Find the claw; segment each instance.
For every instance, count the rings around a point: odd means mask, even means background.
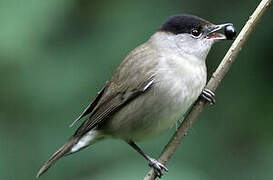
[[[215,104],[215,96],[214,92],[210,91],[212,90],[207,89],[203,89],[202,93],[201,93],[200,97],[207,101],[211,104]]]
[[[157,177],[161,178],[162,174],[163,176],[163,171],[166,171],[167,173],[168,170],[164,165],[156,160],[151,158],[149,161],[149,166],[152,167],[153,167],[155,174]]]
[[[155,175],[155,176],[160,178],[163,174],[163,170],[168,171],[168,169],[162,164],[156,160],[152,158],[145,153],[132,141],[128,141],[127,143],[143,156],[149,163],[149,166],[152,167],[153,167]]]

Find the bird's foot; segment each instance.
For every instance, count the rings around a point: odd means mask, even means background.
[[[163,171],[166,171],[167,173],[168,170],[163,164],[152,158],[150,159],[149,160],[149,166],[152,167],[153,167],[155,174],[157,177],[161,178],[162,174],[163,176]]]
[[[200,96],[202,98],[211,104],[215,104],[215,96],[214,92],[210,91],[212,90],[207,89],[203,89],[203,90]]]

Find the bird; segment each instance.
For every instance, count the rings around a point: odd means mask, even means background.
[[[228,23],[216,25],[206,20],[194,15],[186,14],[177,14],[169,17],[146,42],[140,45],[130,52],[116,69],[113,74],[78,118],[73,122],[71,126],[78,122],[84,117],[86,118],[75,132],[61,148],[57,150],[41,168],[37,174],[37,178],[50,168],[57,160],[64,156],[72,154],[86,147],[108,138],[121,139],[138,152],[148,161],[149,166],[154,168],[156,176],[161,177],[164,171],[169,171],[164,165],[144,152],[135,142],[158,136],[163,132],[169,129],[181,119],[186,112],[197,99],[201,98],[210,103],[214,103],[215,101],[213,92],[205,88],[207,79],[206,58],[212,46],[216,42],[231,39],[235,36],[235,29],[232,23]],[[225,34],[217,32],[222,29],[225,29]]]

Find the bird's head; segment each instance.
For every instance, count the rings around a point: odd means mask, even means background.
[[[190,56],[195,56],[199,59],[205,59],[210,49],[214,42],[231,39],[235,36],[236,32],[235,29],[231,23],[228,23],[216,25],[208,21],[196,16],[183,14],[178,14],[180,15],[175,15],[170,17],[166,22],[161,25],[157,32],[163,34],[163,36],[166,36],[170,44],[174,44],[172,48],[177,47],[181,52]],[[225,32],[224,34],[217,32],[223,28]]]

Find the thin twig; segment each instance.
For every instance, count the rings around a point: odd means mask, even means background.
[[[242,48],[244,44],[256,25],[259,20],[267,9],[268,9],[272,2],[272,0],[262,0],[252,15],[251,15],[243,28],[228,51],[215,72],[213,74],[206,87],[208,89],[215,91],[218,86],[226,74],[229,70],[232,64],[235,60],[238,54]],[[177,130],[168,143],[164,148],[158,160],[165,165],[174,153],[178,146],[186,135],[188,130],[192,125],[199,115],[203,110],[206,104],[202,100],[198,100],[195,104],[185,118]],[[153,169],[151,169],[145,176],[143,180],[154,180],[155,178]]]

